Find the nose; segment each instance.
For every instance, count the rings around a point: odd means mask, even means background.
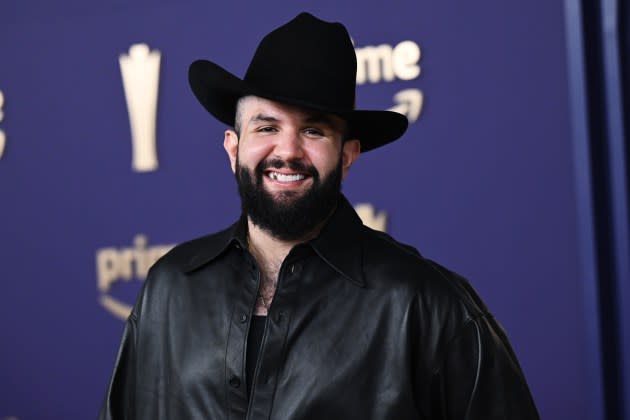
[[[274,150],[274,154],[276,157],[286,161],[294,159],[300,159],[304,157],[303,140],[298,132],[285,132],[278,136],[277,139]]]

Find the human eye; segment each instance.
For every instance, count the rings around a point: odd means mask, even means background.
[[[255,131],[259,133],[272,133],[277,131],[277,128],[273,126],[260,126],[262,127],[257,127]]]
[[[325,135],[323,130],[322,130],[318,128],[310,127],[303,130],[303,131],[307,136],[312,137],[322,137]]]

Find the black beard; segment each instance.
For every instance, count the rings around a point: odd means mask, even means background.
[[[250,170],[240,165],[237,157],[236,168],[236,178],[241,199],[241,207],[243,214],[247,215],[255,225],[268,232],[277,239],[290,241],[302,239],[310,233],[330,215],[336,206],[341,189],[341,182],[342,166],[340,157],[337,167],[322,181],[316,169],[312,166],[307,166],[297,161],[291,161],[273,160],[260,162],[255,169],[255,179]],[[263,183],[264,171],[269,168],[279,169],[284,167],[302,173],[308,174],[312,179],[312,186],[302,196],[292,191],[281,192],[275,197],[264,189]]]

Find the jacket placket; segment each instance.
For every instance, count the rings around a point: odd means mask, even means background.
[[[275,297],[272,302],[268,312],[265,327],[253,380],[246,420],[261,420],[271,418],[273,403],[278,381],[281,374],[290,323],[290,319],[293,308],[292,303],[295,302],[298,284],[296,280],[299,270],[299,263],[289,256],[284,262],[280,269]]]

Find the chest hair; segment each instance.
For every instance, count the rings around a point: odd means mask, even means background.
[[[255,312],[256,315],[267,315],[267,313],[275,294],[277,286],[278,278],[281,262],[265,261],[259,261],[260,275],[260,283],[258,292],[258,296],[256,301]]]

